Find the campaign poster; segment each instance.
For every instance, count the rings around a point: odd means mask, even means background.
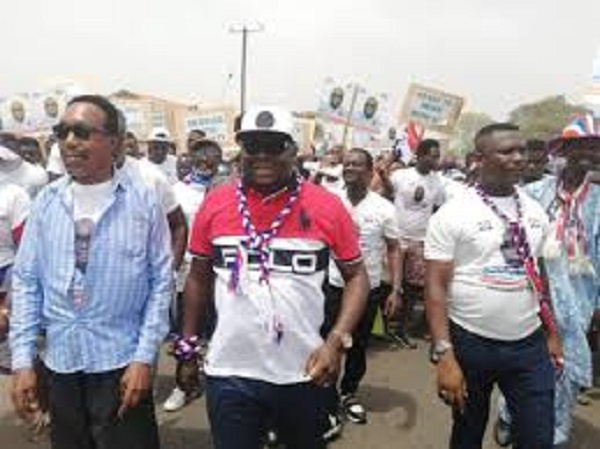
[[[437,89],[417,84],[411,84],[405,98],[399,119],[400,123],[406,123],[413,122],[420,123],[428,129],[448,134],[452,133],[456,125],[464,104],[464,98],[460,96]]]
[[[233,125],[235,114],[234,109],[230,107],[218,107],[210,108],[192,107],[185,118],[185,134],[189,133],[192,129],[200,129],[206,133],[207,138],[217,141],[221,145],[234,145],[234,136]]]
[[[339,82],[330,77],[327,77],[319,92],[317,112],[321,118],[327,121],[337,123],[344,123],[348,120],[352,104],[352,99],[354,92],[354,86],[351,84]]]
[[[27,133],[35,130],[34,117],[30,94],[23,93],[4,98],[0,106],[0,115],[2,123],[2,131],[18,133]]]

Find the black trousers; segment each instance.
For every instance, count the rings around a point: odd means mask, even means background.
[[[51,441],[52,449],[159,449],[160,445],[151,391],[146,395],[135,408],[130,409],[120,418],[116,415],[120,405],[120,396],[119,387],[123,369],[91,374],[79,372],[71,374],[63,374],[49,371],[49,399],[51,423]]]
[[[340,385],[340,391],[342,395],[349,394],[354,394],[357,390],[360,383],[366,372],[367,367],[366,358],[366,353],[373,325],[380,302],[381,294],[380,288],[374,288],[369,293],[367,307],[353,335],[353,346],[347,351],[344,365],[343,374]],[[322,331],[324,339],[332,328],[340,311],[343,289],[330,285],[325,286],[326,298],[325,322]]]
[[[416,333],[416,325],[414,322],[415,319],[414,314],[415,304],[424,300],[424,287],[406,283],[403,283],[403,288],[402,301],[401,301],[397,316],[397,321],[396,334],[403,337],[414,336]]]
[[[450,327],[452,341],[457,360],[464,374],[468,393],[464,413],[454,411],[450,449],[481,449],[484,436],[488,421],[491,393],[496,383],[505,396],[510,413],[514,420],[511,431],[513,436],[513,448],[526,449],[553,449],[555,380],[556,373],[551,363],[543,331],[539,329],[529,336],[517,341],[502,341],[485,338],[470,332],[451,322]]]

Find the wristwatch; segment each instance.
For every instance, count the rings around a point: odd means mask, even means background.
[[[451,342],[445,339],[441,339],[431,344],[430,353],[430,360],[432,364],[437,364],[446,353],[454,347]]]
[[[344,332],[337,330],[331,330],[330,335],[336,336],[340,341],[343,349],[347,351],[348,350],[353,346],[353,339],[352,334],[348,333],[349,332]]]

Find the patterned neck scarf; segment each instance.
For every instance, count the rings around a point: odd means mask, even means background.
[[[558,208],[556,218],[555,241],[564,247],[568,258],[570,271],[577,273],[592,273],[593,269],[587,253],[587,239],[583,217],[583,204],[590,190],[590,183],[586,180],[573,192],[567,192],[562,184],[558,186],[556,197]]]
[[[548,330],[557,330],[556,325],[553,315],[549,294],[543,282],[539,268],[533,255],[530,247],[524,222],[522,202],[517,190],[518,189],[514,189],[512,196],[516,206],[517,214],[516,220],[511,220],[507,215],[503,213],[484,191],[481,185],[475,185],[475,190],[484,203],[500,218],[510,233],[511,237],[511,242],[515,249],[520,259],[531,287],[539,300],[540,308],[540,318]]]
[[[265,326],[274,336],[275,342],[280,343],[283,337],[283,324],[277,313],[277,308],[270,289],[269,278],[269,272],[270,244],[276,236],[287,218],[291,213],[300,195],[303,182],[302,178],[295,178],[287,202],[274,219],[269,228],[263,231],[258,231],[252,220],[247,197],[242,181],[238,181],[237,189],[238,209],[245,235],[237,249],[235,262],[232,268],[229,284],[229,290],[239,295],[244,294],[242,278],[242,274],[247,268],[249,252],[258,253],[259,273],[259,285],[268,287],[271,299],[270,308],[266,311]]]

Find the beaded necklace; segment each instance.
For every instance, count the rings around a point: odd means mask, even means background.
[[[562,185],[557,190],[557,198],[560,204],[560,208],[557,218],[555,240],[565,245],[570,266],[568,267],[575,273],[586,273],[593,272],[593,268],[587,254],[587,241],[585,227],[583,220],[582,205],[588,195],[590,188],[590,183],[586,181],[574,192],[567,192]]]
[[[241,180],[238,181],[237,190],[238,207],[245,235],[237,249],[235,261],[232,268],[229,284],[229,290],[238,294],[243,294],[241,275],[244,263],[248,263],[244,256],[244,252],[252,251],[258,253],[259,272],[259,285],[268,287],[271,298],[271,317],[267,319],[266,328],[273,332],[276,342],[280,343],[283,337],[283,324],[276,311],[276,305],[270,290],[269,275],[270,244],[281,228],[286,219],[291,213],[294,205],[299,198],[303,182],[302,178],[296,178],[288,199],[271,224],[269,228],[263,231],[258,231],[252,220],[247,197]]]
[[[551,307],[549,294],[542,280],[542,277],[530,247],[525,226],[524,225],[522,202],[516,189],[513,190],[512,197],[516,206],[517,215],[516,220],[512,220],[502,211],[498,207],[485,192],[480,184],[474,186],[476,192],[485,204],[501,219],[505,226],[509,231],[512,245],[515,249],[520,259],[530,284],[540,303],[540,318],[548,330],[552,331],[556,331],[556,326]]]

